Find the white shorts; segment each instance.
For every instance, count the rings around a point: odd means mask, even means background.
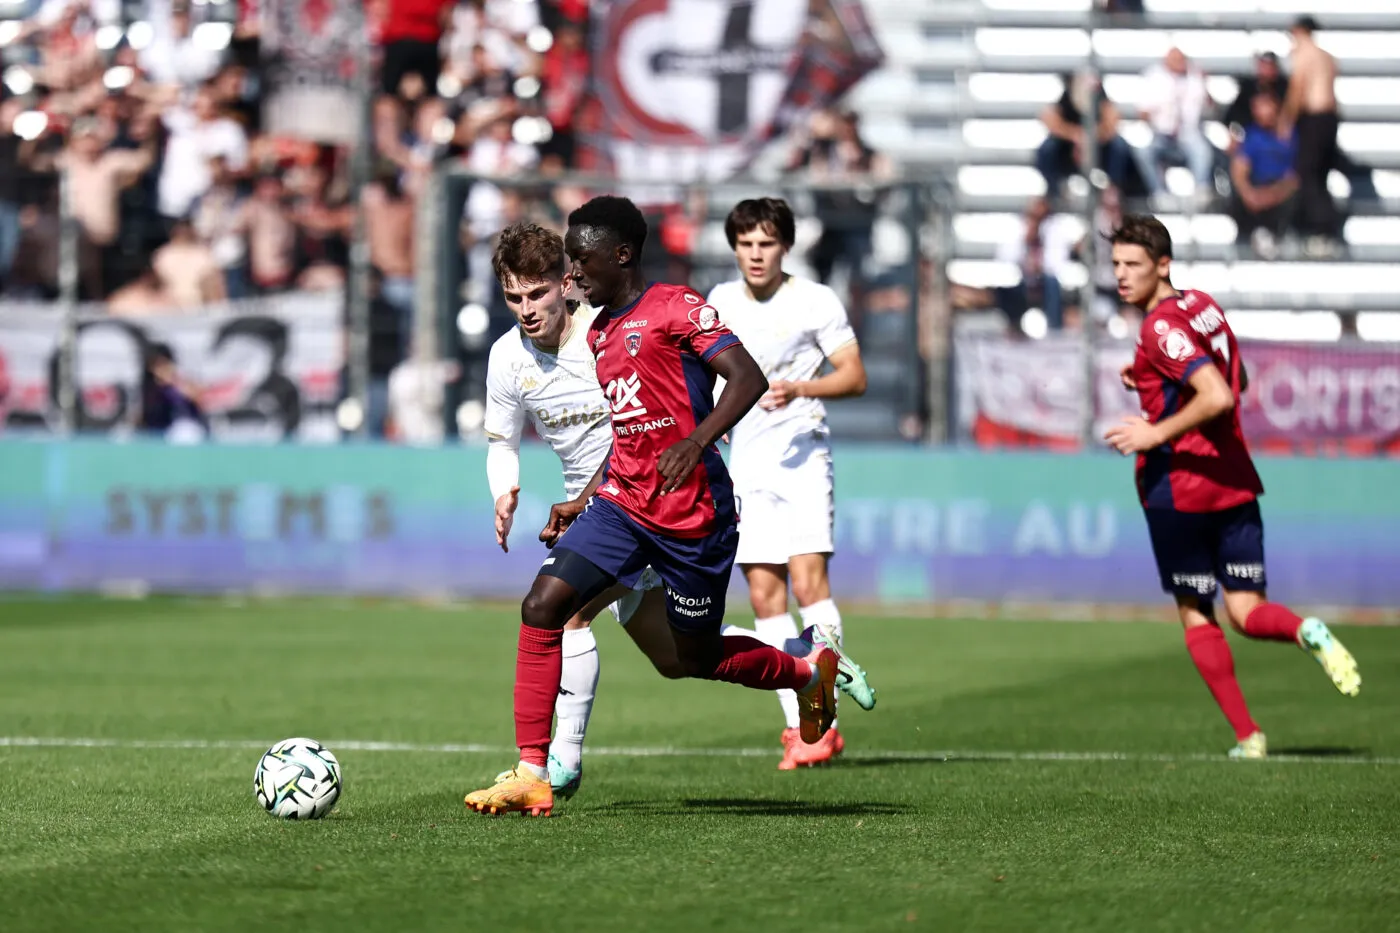
[[[638,581],[630,592],[608,606],[608,610],[614,615],[620,625],[625,626],[640,606],[643,596],[647,590],[663,588],[663,582],[659,576],[649,565],[643,571]]]
[[[736,495],[739,500],[739,541],[736,558],[739,564],[785,564],[795,555],[814,553],[830,554],[834,551],[833,523],[834,519],[833,470],[830,449],[823,437],[809,437],[795,442],[791,455],[772,465],[762,483],[746,475],[742,484],[736,483]]]

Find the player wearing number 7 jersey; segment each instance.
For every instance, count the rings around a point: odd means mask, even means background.
[[[1109,236],[1120,297],[1145,313],[1133,363],[1122,371],[1124,386],[1139,393],[1143,417],[1129,417],[1106,433],[1106,440],[1122,454],[1137,454],[1136,481],[1164,591],[1174,594],[1191,658],[1239,740],[1230,757],[1265,758],[1266,738],[1252,719],[1235,676],[1232,654],[1213,613],[1213,596],[1222,588],[1226,615],[1233,628],[1246,637],[1294,643],[1314,656],[1343,695],[1356,696],[1362,683],[1354,658],[1319,618],[1302,619],[1284,606],[1267,601],[1262,522],[1258,501],[1263,489],[1242,433],[1237,405],[1248,381],[1235,338],[1223,313],[1206,292],[1178,290],[1170,281],[1171,243],[1167,229],[1154,217],[1130,214]]]

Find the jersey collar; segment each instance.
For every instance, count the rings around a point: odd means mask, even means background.
[[[1157,312],[1162,306],[1171,301],[1180,301],[1185,297],[1183,293],[1178,290],[1174,290],[1174,294],[1163,299],[1153,306],[1147,313],[1147,316]]]
[[[649,281],[641,294],[632,302],[617,311],[609,312],[609,320],[614,320],[631,313],[656,283]]]

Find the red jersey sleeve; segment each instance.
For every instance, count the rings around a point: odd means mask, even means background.
[[[1147,363],[1164,378],[1179,384],[1187,383],[1192,373],[1202,365],[1212,362],[1208,349],[1200,344],[1187,321],[1168,314],[1151,315],[1144,321],[1140,335],[1141,350]]]
[[[671,305],[671,322],[674,333],[683,350],[688,350],[707,362],[728,348],[739,345],[739,340],[722,322],[716,309],[710,305],[696,292],[688,288],[677,290]]]

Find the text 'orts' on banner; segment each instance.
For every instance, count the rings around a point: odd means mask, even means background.
[[[1347,342],[1333,344],[1240,341],[1240,353],[1248,373],[1248,387],[1240,401],[1240,415],[1245,437],[1256,453],[1289,454],[1400,455],[1400,348],[1394,345]],[[960,336],[954,340],[957,418],[960,434],[987,446],[1077,449],[1087,406],[1092,405],[1098,435],[1126,415],[1139,414],[1136,394],[1124,390],[1118,371],[1134,357],[1130,342],[1101,344],[1093,350],[1095,381],[1091,391],[1086,384],[1085,347],[1081,338],[1066,335],[1030,342],[994,337]]]

